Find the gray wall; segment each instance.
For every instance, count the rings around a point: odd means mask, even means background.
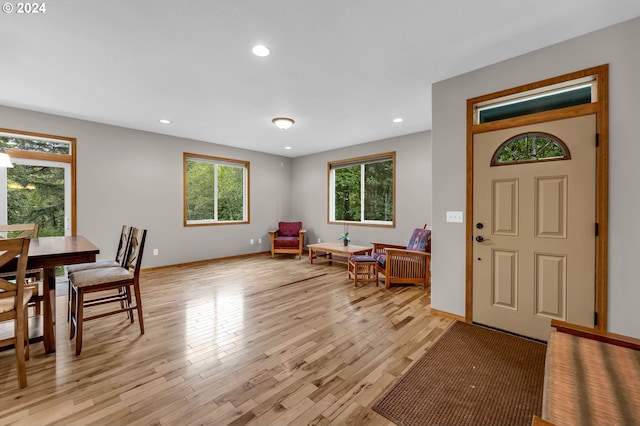
[[[636,218],[640,203],[640,193],[635,185],[640,177],[637,117],[640,113],[640,82],[638,78],[640,66],[640,51],[637,44],[640,39],[640,19],[636,19],[481,69],[435,84],[432,91],[433,111],[432,149],[434,161],[433,170],[433,222],[438,231],[433,236],[432,281],[432,308],[464,316],[465,309],[465,225],[444,222],[446,210],[465,210],[466,112],[466,99],[606,63],[610,63],[610,163],[609,196],[610,207],[609,286],[609,331],[640,337],[640,310],[637,306],[640,295],[640,281],[637,270],[640,233]]]
[[[328,200],[328,189],[327,162],[394,151],[396,152],[396,228],[368,227],[350,225],[349,230],[353,245],[368,245],[372,241],[402,244],[407,243],[413,229],[431,222],[431,132],[421,132],[413,134],[391,138],[301,157],[295,158],[293,162],[293,185],[292,190],[293,216],[300,219],[307,230],[307,243],[317,243],[318,237],[327,242],[338,242],[338,237],[343,231],[343,226],[328,224],[327,204]]]
[[[143,264],[145,268],[265,251],[270,249],[268,232],[282,220],[301,220],[309,231],[307,242],[335,241],[343,231],[342,225],[327,225],[327,162],[366,155],[396,151],[396,201],[397,229],[350,226],[353,244],[368,244],[371,240],[405,244],[413,228],[431,222],[431,158],[430,131],[377,141],[294,159],[208,143],[162,135],[47,114],[0,106],[1,127],[77,138],[77,233],[86,236],[101,249],[100,258],[113,258],[122,223],[149,229]],[[183,227],[183,152],[188,152],[250,161],[251,223],[235,225]],[[159,256],[151,255],[154,248],[158,248]],[[253,237],[255,245],[248,243]],[[256,242],[262,237],[262,245]]]
[[[0,127],[77,138],[77,233],[86,236],[101,249],[100,258],[112,258],[115,254],[118,236],[122,225],[127,224],[148,229],[148,236],[143,262],[145,268],[270,250],[268,230],[276,226],[277,221],[291,218],[291,200],[292,160],[288,158],[179,138],[0,106]],[[250,161],[251,223],[234,225],[183,227],[183,152],[188,152]],[[158,248],[159,256],[151,255],[154,248]],[[262,245],[257,244],[257,238],[262,238]],[[250,246],[252,237],[256,243]]]

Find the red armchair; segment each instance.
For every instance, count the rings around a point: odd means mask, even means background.
[[[271,249],[272,259],[276,253],[297,254],[300,259],[301,257],[304,246],[304,239],[306,230],[302,228],[302,222],[279,222],[278,229],[276,230],[269,231],[271,242]]]

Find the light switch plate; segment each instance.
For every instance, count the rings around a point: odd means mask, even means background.
[[[462,223],[463,221],[463,212],[461,211],[447,211],[446,214],[446,221],[449,222],[458,223]]]

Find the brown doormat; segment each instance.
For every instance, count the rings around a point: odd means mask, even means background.
[[[541,415],[546,344],[541,343],[482,327],[457,321],[405,374],[373,407],[375,411],[399,425],[406,426],[421,426],[506,425],[511,426],[531,424],[533,415]]]

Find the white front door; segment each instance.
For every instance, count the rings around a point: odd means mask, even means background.
[[[473,321],[526,336],[546,341],[550,330],[550,319],[558,319],[590,327],[594,326],[595,299],[596,147],[596,116],[592,115],[476,134],[473,141],[474,171],[473,216],[474,237],[473,248]],[[514,136],[526,133],[543,133],[551,135],[565,143],[571,157],[563,160],[519,162],[503,165],[491,165],[493,156],[503,143]]]

